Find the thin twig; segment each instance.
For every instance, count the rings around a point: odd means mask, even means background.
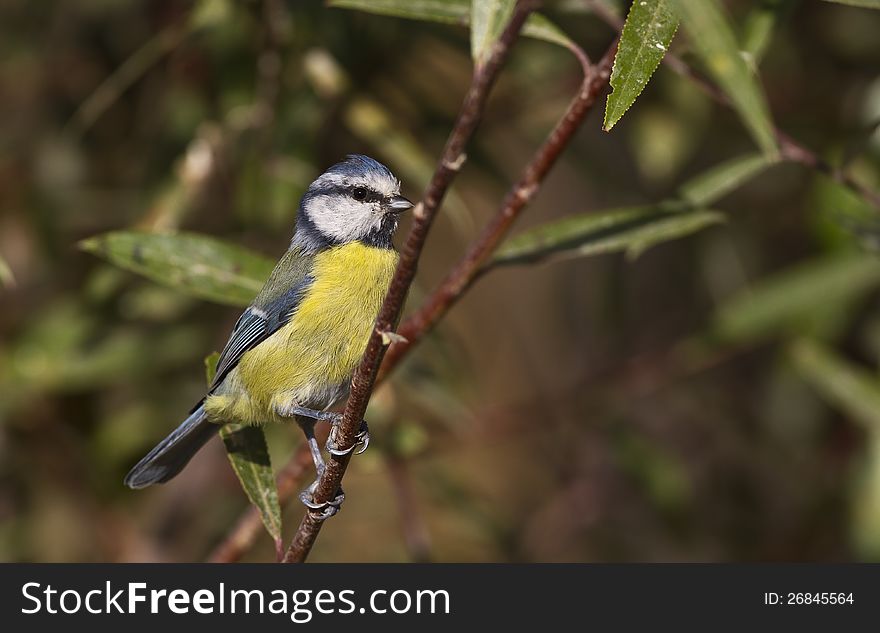
[[[480,274],[483,265],[501,242],[525,207],[533,198],[547,174],[580,126],[585,117],[608,82],[617,46],[616,38],[595,67],[586,66],[584,79],[580,89],[557,124],[507,194],[500,208],[470,247],[465,255],[417,311],[406,320],[398,331],[405,341],[394,342],[382,366],[381,378],[386,376],[400,361],[413,345],[422,339],[446,313]]]
[[[880,192],[873,191],[855,180],[851,176],[840,169],[836,168],[800,143],[781,131],[777,129],[776,134],[782,157],[790,161],[799,163],[814,170],[824,174],[837,183],[849,189],[867,201],[880,210]]]
[[[378,317],[363,358],[352,380],[350,395],[338,430],[337,441],[343,446],[354,445],[386,348],[382,336],[394,328],[416,272],[417,263],[432,222],[445,194],[465,159],[464,150],[479,123],[490,91],[526,19],[536,6],[532,0],[519,0],[510,21],[484,61],[476,66],[471,84],[435,172],[414,212],[414,221],[401,253],[401,257]],[[311,550],[322,525],[319,512],[307,511],[284,558],[284,562],[304,562]],[[318,504],[333,499],[340,487],[350,458],[331,456],[313,497]]]

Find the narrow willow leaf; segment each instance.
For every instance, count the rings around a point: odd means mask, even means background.
[[[539,40],[558,45],[567,48],[572,49],[577,46],[561,29],[540,13],[532,13],[527,19],[522,31],[523,35]]]
[[[501,246],[487,267],[540,261],[553,257],[574,257],[595,255],[614,252],[624,252],[630,257],[635,257],[654,245],[694,233],[706,227],[723,221],[724,215],[711,210],[689,211],[683,212],[675,209],[674,205],[664,206],[652,206],[630,207],[601,212],[594,212],[565,218],[527,231],[509,240]]]
[[[880,9],[880,0],[824,0],[827,2],[865,8]]]
[[[671,11],[667,0],[636,0],[632,5],[624,26],[615,59],[610,81],[613,91],[607,96],[604,124],[604,128],[607,132],[614,126],[631,106],[644,89],[666,52],[677,29],[678,19]]]
[[[789,356],[797,372],[806,380],[825,398],[854,420],[864,424],[867,428],[880,433],[880,380],[875,373],[861,369],[839,356],[826,346],[814,340],[802,339],[790,345]]]
[[[281,512],[276,483],[262,427],[239,424],[226,424],[221,429],[220,434],[225,446],[229,460],[246,494],[251,502],[258,510],[265,528],[275,542],[277,550],[281,544]]]
[[[269,259],[242,248],[211,237],[189,233],[163,234],[128,231],[117,231],[86,239],[79,244],[82,249],[108,260],[116,265],[193,296],[226,304],[247,306],[261,287],[274,265]]]
[[[719,337],[728,342],[746,342],[790,331],[800,332],[834,309],[838,309],[880,285],[880,264],[875,257],[858,254],[834,256],[808,262],[769,277],[749,290],[736,295],[720,308],[715,319],[714,330]]]
[[[0,256],[0,285],[7,287],[11,287],[15,285],[15,279],[11,270],[6,261]]]
[[[488,56],[492,47],[499,37],[513,14],[515,0],[471,0],[471,27],[470,34],[472,58],[477,65],[482,64]]]
[[[262,427],[237,424],[226,424],[221,428],[220,433],[231,465],[243,489],[251,503],[257,508],[265,528],[275,542],[276,550],[280,551],[282,543],[281,538],[282,518],[276,483]],[[205,358],[207,384],[212,384],[220,354],[215,352]]]
[[[370,13],[418,20],[467,25],[470,15],[470,0],[330,0],[326,3],[331,7],[359,10]]]
[[[697,52],[711,75],[727,96],[749,130],[757,144],[768,157],[774,159],[778,157],[775,135],[768,108],[758,82],[740,52],[736,38],[717,0],[673,0],[673,7],[679,15]]]
[[[765,156],[761,154],[750,154],[726,161],[698,175],[683,185],[679,190],[681,197],[695,207],[704,207],[714,204],[721,198],[737,188],[773,163]]]
[[[206,357],[205,357],[204,361],[206,372],[206,384],[211,385],[216,374],[216,371],[220,356],[220,352],[214,352]]]
[[[880,218],[877,213],[877,209],[861,195],[828,176],[819,176],[814,180],[813,189],[809,196],[816,220],[815,225],[817,235],[832,247],[841,246],[845,248],[855,242],[864,250],[876,254],[880,253]]]
[[[328,5],[334,7],[358,10],[370,13],[410,19],[468,26],[470,22],[471,0],[329,0]],[[570,49],[576,45],[556,26],[545,17],[534,12],[527,20],[522,32],[526,36],[562,46]]]
[[[754,73],[762,59],[771,41],[774,30],[781,17],[792,6],[792,0],[763,0],[751,9],[744,19],[742,28],[741,47],[744,53],[748,55],[748,59]]]

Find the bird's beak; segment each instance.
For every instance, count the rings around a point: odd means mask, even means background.
[[[414,206],[412,202],[406,198],[400,195],[396,195],[391,198],[388,203],[388,209],[394,213],[400,213]]]

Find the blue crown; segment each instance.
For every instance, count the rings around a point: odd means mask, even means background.
[[[390,179],[394,179],[392,172],[383,164],[367,156],[358,154],[350,154],[342,161],[329,168],[326,173],[335,173],[347,176],[354,176],[367,174],[371,172],[379,172]]]

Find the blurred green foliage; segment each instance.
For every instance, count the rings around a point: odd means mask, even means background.
[[[274,263],[268,259],[228,243],[195,234],[177,233],[171,234],[117,231],[90,238],[79,242],[82,249],[100,256],[119,266],[196,297],[239,306],[248,306],[268,277]]]
[[[740,52],[740,44],[735,33],[726,19],[723,10],[718,0],[704,0],[698,3],[691,0],[672,0],[673,10],[678,13],[697,53],[713,78],[739,113],[757,143],[768,157],[775,158],[778,154],[771,119],[765,99],[754,75]]]
[[[683,24],[670,49],[715,80],[738,112],[716,105],[689,82],[650,59],[629,66],[645,78],[623,102],[612,133],[603,133],[601,113],[593,112],[495,263],[565,258],[559,265],[502,267],[490,271],[370,403],[371,449],[351,462],[345,509],[321,534],[313,560],[871,560],[880,558],[880,431],[875,423],[880,354],[879,211],[834,179],[773,158],[772,122],[874,191],[880,188],[880,13],[833,3],[676,2]],[[311,179],[346,153],[364,152],[388,163],[415,199],[432,172],[477,58],[498,31],[494,16],[482,16],[476,41],[464,27],[472,3],[466,0],[440,3],[449,16],[392,16],[430,3],[373,2],[364,13],[365,3],[206,0],[43,3],[12,0],[0,6],[0,414],[0,560],[198,560],[222,540],[248,502],[219,442],[212,442],[172,484],[136,493],[122,488],[121,478],[133,462],[176,425],[203,393],[202,358],[220,345],[245,304],[289,240],[298,200]],[[424,255],[410,308],[441,278],[489,216],[581,82],[580,67],[567,48],[575,41],[597,60],[614,32],[589,9],[594,4],[626,17],[628,3],[559,0],[532,18],[504,73]],[[266,429],[271,464],[284,464],[300,441],[297,428]],[[283,508],[283,537],[288,538],[302,511],[295,502]],[[249,559],[271,560],[273,540],[262,534]],[[264,513],[277,525],[273,502]]]

